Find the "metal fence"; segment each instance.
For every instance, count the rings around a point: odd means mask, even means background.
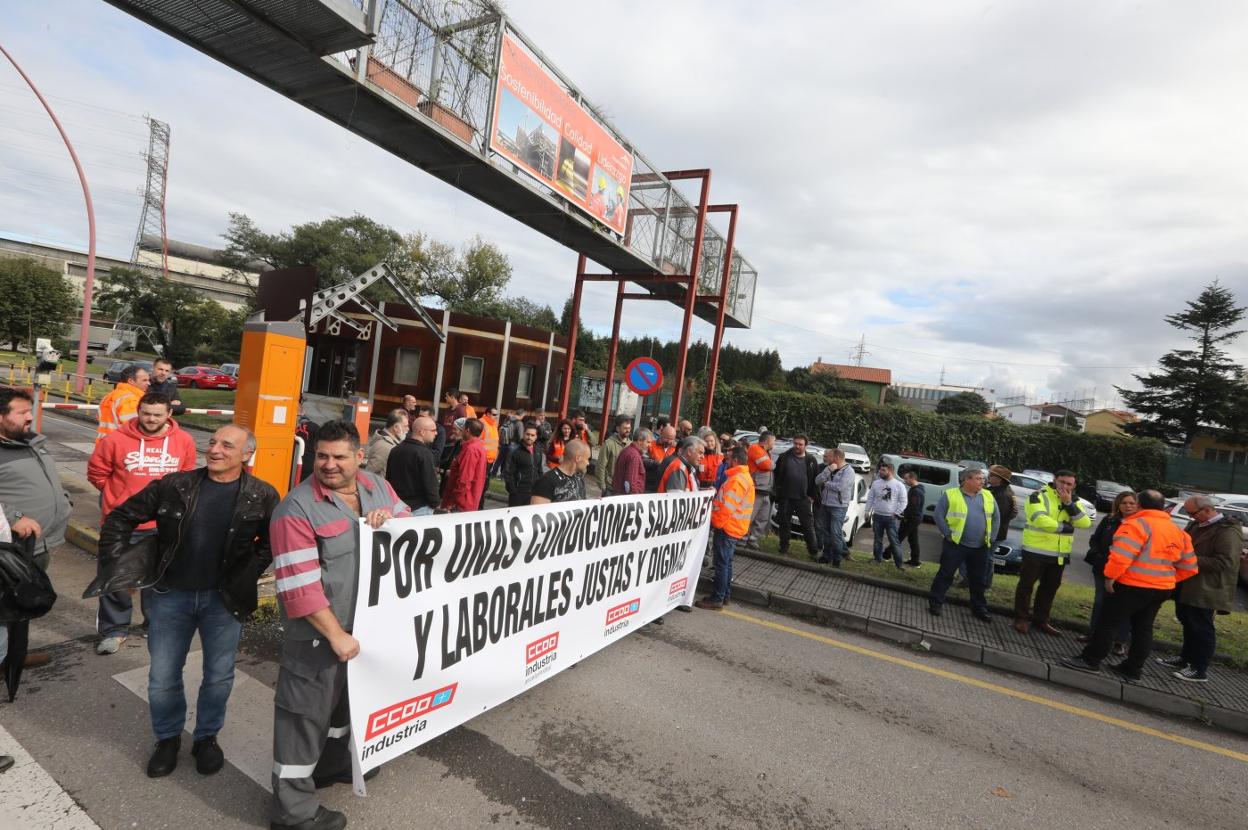
[[[1234,463],[1216,462],[1190,458],[1175,454],[1170,456],[1167,462],[1166,482],[1179,488],[1215,492],[1238,493],[1248,493],[1248,465]]]

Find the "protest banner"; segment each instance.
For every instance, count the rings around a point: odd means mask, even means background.
[[[361,524],[360,570],[353,630],[361,651],[347,666],[356,790],[363,795],[361,775],[531,688],[681,604],[691,604],[708,537],[712,493],[705,491],[633,496],[391,520],[375,531]]]

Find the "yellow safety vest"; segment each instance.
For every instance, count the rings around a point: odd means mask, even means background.
[[[968,507],[965,495],[958,486],[945,491],[948,502],[948,509],[945,517],[947,525],[951,532],[951,540],[956,544],[960,544],[967,517]],[[993,538],[993,520],[996,510],[995,499],[985,487],[980,492],[984,507],[985,519],[985,545],[991,547]]]
[[[1062,508],[1058,494],[1051,485],[1046,485],[1029,496],[1025,505],[1026,523],[1023,535],[1023,547],[1025,551],[1056,557],[1060,565],[1073,550],[1073,533],[1058,533],[1062,524],[1068,522],[1078,529],[1091,527],[1091,517],[1080,511],[1073,518]]]

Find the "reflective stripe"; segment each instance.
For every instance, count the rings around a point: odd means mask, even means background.
[[[342,726],[340,727],[332,727],[328,730],[327,735],[328,738],[340,738],[346,736],[350,731],[350,726]]]
[[[1110,546],[1110,551],[1117,553],[1129,559],[1133,559],[1137,556],[1136,552],[1119,547],[1116,543]]]
[[[319,554],[315,547],[311,547],[282,554],[273,559],[273,568],[275,571],[281,568],[312,560],[317,559]]]
[[[1159,566],[1134,563],[1127,568],[1128,571],[1136,571],[1147,574],[1158,574],[1168,576],[1173,574],[1174,568],[1170,566]]]
[[[280,579],[275,582],[275,590],[281,594],[299,587],[320,581],[321,577],[320,569],[317,569]]]
[[[1126,536],[1116,536],[1114,538],[1114,544],[1124,544],[1129,546],[1138,550],[1143,547],[1143,543]]]
[[[287,779],[310,778],[313,774],[316,767],[315,763],[311,764],[301,765],[280,764],[275,762],[272,773],[280,779]]]
[[[948,517],[956,517],[965,518],[967,514],[966,512],[961,512],[949,511],[946,515],[948,519]]]

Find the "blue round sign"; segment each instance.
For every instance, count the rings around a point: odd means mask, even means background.
[[[663,383],[663,372],[661,366],[651,357],[639,357],[629,363],[625,371],[625,381],[630,390],[641,396],[647,396],[659,390]]]

